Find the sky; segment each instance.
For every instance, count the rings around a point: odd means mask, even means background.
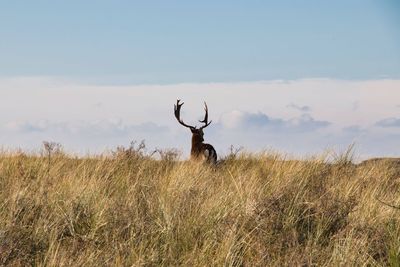
[[[185,157],[190,149],[190,132],[178,124],[173,115],[173,105],[177,98],[184,100],[182,115],[186,123],[194,123],[203,116],[203,101],[207,101],[213,122],[206,130],[206,141],[213,144],[219,154],[227,154],[231,144],[252,151],[270,149],[300,156],[321,153],[328,149],[342,150],[354,142],[359,157],[400,156],[400,6],[400,2],[392,0],[282,1],[73,1],[0,1],[0,144],[5,148],[35,149],[40,147],[43,140],[61,142],[67,151],[82,153],[100,152],[118,145],[128,145],[131,140],[146,139],[149,148],[178,148]]]

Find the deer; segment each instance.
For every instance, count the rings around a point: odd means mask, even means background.
[[[189,128],[192,134],[191,149],[191,160],[198,160],[207,162],[213,164],[217,164],[217,155],[216,151],[213,146],[204,142],[204,134],[203,130],[210,125],[212,121],[208,121],[208,108],[206,102],[204,102],[205,107],[204,108],[205,112],[205,116],[203,120],[198,121],[205,124],[198,128],[196,126],[192,126],[184,123],[180,116],[181,107],[184,103],[183,101],[181,104],[179,98],[174,106],[174,113],[177,120],[180,124],[187,128]]]

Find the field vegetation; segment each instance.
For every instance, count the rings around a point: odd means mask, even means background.
[[[400,163],[394,159],[369,160],[360,164],[353,164],[351,152],[334,157],[329,156],[312,157],[295,160],[275,153],[248,154],[233,152],[214,166],[179,160],[175,151],[159,151],[153,155],[144,151],[144,146],[121,147],[110,153],[95,156],[77,157],[64,154],[58,146],[48,142],[42,153],[4,152],[0,154],[0,266],[270,266],[400,266]]]

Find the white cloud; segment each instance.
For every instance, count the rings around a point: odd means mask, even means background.
[[[246,114],[247,113],[236,110],[233,110],[233,111],[222,114],[220,121],[220,122],[224,128],[231,129],[239,128],[245,119]]]
[[[239,129],[243,131],[251,131],[265,129],[263,130],[275,131],[276,133],[287,132],[296,132],[311,131],[328,126],[330,123],[326,121],[320,121],[316,120],[309,115],[308,114],[304,114],[299,117],[295,117],[287,120],[280,118],[272,118],[265,114],[260,112],[256,113],[252,113],[237,111],[236,110],[231,112],[226,113],[221,116],[220,122],[222,126],[228,129]]]
[[[187,152],[190,145],[190,133],[177,123],[173,115],[173,105],[178,97],[186,103],[182,109],[182,115],[186,123],[194,124],[204,116],[203,101],[207,101],[209,109],[209,118],[214,121],[206,130],[206,140],[214,144],[218,151],[227,151],[230,144],[241,144],[252,150],[257,150],[270,147],[296,153],[306,153],[317,151],[336,144],[345,145],[353,141],[360,141],[363,153],[377,155],[399,155],[397,138],[400,134],[400,127],[383,127],[397,125],[400,80],[349,81],[325,79],[308,79],[288,81],[274,81],[154,85],[124,85],[106,86],[68,81],[64,79],[43,77],[0,78],[0,144],[7,147],[13,146],[36,147],[44,140],[53,140],[61,142],[68,148],[99,150],[119,144],[127,144],[131,140],[146,139],[149,145],[155,147],[176,147]]]
[[[32,123],[24,121],[12,121],[5,124],[4,127],[6,129],[15,132],[23,133],[36,132],[41,132],[47,129],[48,127],[48,121],[44,120],[43,120]]]
[[[55,133],[59,132],[65,134],[87,134],[103,136],[126,134],[137,132],[146,133],[160,133],[168,131],[168,127],[157,125],[151,122],[142,123],[137,125],[126,125],[121,120],[111,121],[106,120],[96,121],[75,121],[53,122],[46,120],[41,120],[32,122],[26,121],[13,121],[5,124],[4,129],[9,130],[15,133],[20,133],[27,134],[37,132],[51,132]]]
[[[343,132],[353,134],[364,134],[368,132],[368,130],[359,126],[360,125],[350,125],[352,126],[345,127],[343,128]]]
[[[311,107],[304,105],[306,106],[302,106],[292,103],[286,106],[289,108],[290,108],[303,112],[307,112],[311,111]]]
[[[400,127],[400,118],[395,118],[391,117],[393,118],[386,118],[381,120],[377,122],[376,123],[377,126],[384,127]]]

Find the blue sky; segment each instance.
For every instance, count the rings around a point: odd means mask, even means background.
[[[69,152],[100,152],[118,145],[127,145],[132,140],[146,139],[150,148],[177,147],[187,156],[190,149],[190,133],[176,122],[171,108],[178,97],[186,103],[182,115],[190,125],[203,116],[203,100],[207,101],[213,123],[207,129],[205,139],[216,147],[218,154],[228,153],[230,145],[241,146],[250,151],[273,149],[296,155],[308,155],[330,149],[343,149],[354,142],[360,157],[389,156],[400,156],[400,2],[395,0],[277,1],[73,1],[0,1],[0,147],[34,149],[40,147],[42,140],[61,142]]]
[[[5,76],[60,76],[97,82],[118,83],[147,83],[220,82],[326,77],[344,79],[400,78],[400,3],[396,1],[356,0],[320,1],[249,1],[2,1],[0,11],[0,75]]]

